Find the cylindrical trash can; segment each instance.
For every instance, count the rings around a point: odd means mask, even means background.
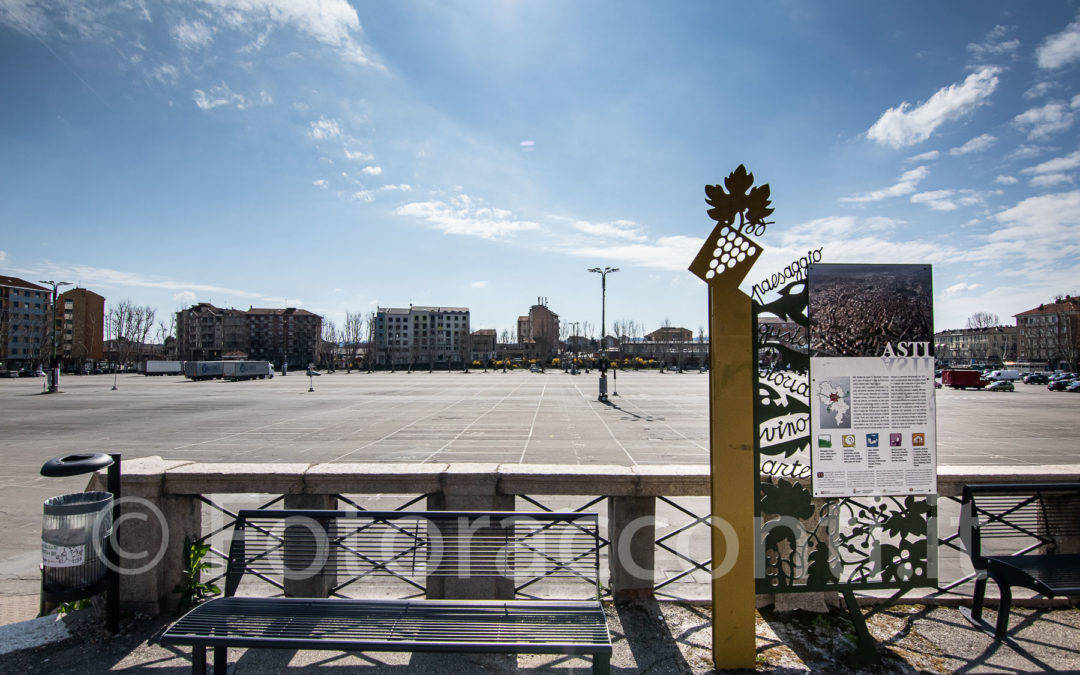
[[[52,497],[45,502],[42,529],[43,587],[50,592],[69,591],[91,587],[103,580],[106,572],[105,541],[112,532],[112,509],[113,495],[108,492],[84,492]]]

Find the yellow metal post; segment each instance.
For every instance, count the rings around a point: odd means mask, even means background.
[[[771,214],[769,185],[753,187],[753,176],[741,165],[724,180],[724,185],[705,186],[710,217],[717,223],[688,269],[708,284],[710,343],[710,448],[712,539],[713,658],[716,669],[755,668],[756,650],[754,554],[755,539],[754,516],[758,472],[755,463],[754,393],[752,370],[756,361],[751,298],[737,288],[761,253],[761,247],[748,236],[763,234],[768,223],[765,219]]]

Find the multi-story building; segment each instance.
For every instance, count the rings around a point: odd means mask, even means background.
[[[547,306],[547,298],[538,297],[538,302],[530,308],[528,316],[518,316],[518,344],[525,346],[531,340],[535,347],[535,355],[540,358],[549,358],[557,351],[559,344],[560,326],[559,315],[551,311]]]
[[[58,337],[58,355],[66,368],[78,368],[89,363],[101,360],[104,356],[103,342],[105,298],[85,288],[73,288],[59,295],[56,320],[56,329]]]
[[[665,326],[645,335],[645,340],[653,342],[689,342],[693,340],[693,332],[689,329],[678,327]]]
[[[265,359],[277,365],[288,363],[295,367],[305,367],[316,360],[321,333],[322,317],[303,309],[291,308],[278,309],[254,308],[243,310],[218,308],[208,303],[199,303],[176,314],[177,357],[182,360],[219,360],[227,355],[259,360]]]
[[[982,365],[988,367],[999,367],[1007,363],[1016,362],[1018,353],[1017,330],[1016,326],[993,326],[978,328],[950,329],[934,333],[934,355],[937,362],[947,367],[952,366]]]
[[[495,329],[480,329],[473,332],[471,336],[471,342],[472,360],[484,363],[497,359],[497,333]]]
[[[22,370],[43,366],[51,356],[51,343],[45,345],[51,334],[47,326],[51,320],[51,294],[49,290],[41,286],[18,278],[0,275],[0,367],[9,370]]]
[[[456,307],[412,306],[408,308],[377,308],[374,332],[376,365],[398,367],[410,366],[431,367],[442,364],[459,363],[471,357],[470,312],[468,308]]]
[[[1018,361],[1045,365],[1050,369],[1065,369],[1075,372],[1080,366],[1080,297],[1066,295],[1054,301],[1015,315],[1016,320]]]

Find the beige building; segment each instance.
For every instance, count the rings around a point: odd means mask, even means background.
[[[518,344],[522,346],[529,345],[528,351],[534,355],[530,358],[549,358],[555,354],[559,346],[560,323],[559,316],[547,307],[547,298],[538,297],[538,302],[530,308],[529,315],[518,317]]]
[[[952,329],[934,333],[934,355],[937,362],[945,366],[978,365],[993,367],[1015,362],[1018,357],[1017,328],[1013,326],[996,326],[981,328]]]
[[[374,331],[376,365],[386,367],[411,367],[446,368],[472,357],[469,308],[459,307],[411,306],[407,308],[377,308]]]
[[[1052,302],[1015,315],[1016,320],[1018,361],[1042,365],[1049,369],[1063,369],[1075,372],[1080,366],[1080,298],[1066,295]]]

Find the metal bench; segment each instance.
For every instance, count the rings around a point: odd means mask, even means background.
[[[551,653],[592,655],[594,673],[608,673],[612,645],[600,599],[598,521],[595,513],[344,511],[304,510],[242,510],[238,515],[229,552],[224,595],[194,608],[163,633],[162,644],[192,646],[192,673],[205,673],[207,647],[213,647],[215,673],[226,673],[229,647],[357,651]],[[557,599],[538,598],[540,591]]]
[[[966,485],[963,491],[960,531],[977,574],[973,603],[969,616],[973,623],[989,633],[990,626],[981,618],[987,579],[992,578],[1000,588],[1000,604],[994,636],[1003,640],[1007,633],[1013,586],[1027,588],[1049,597],[1080,595],[1080,483],[1052,483],[1048,484],[1000,484]],[[998,549],[1011,540],[1013,550],[1019,545],[1021,549],[1014,553],[1002,553]]]

